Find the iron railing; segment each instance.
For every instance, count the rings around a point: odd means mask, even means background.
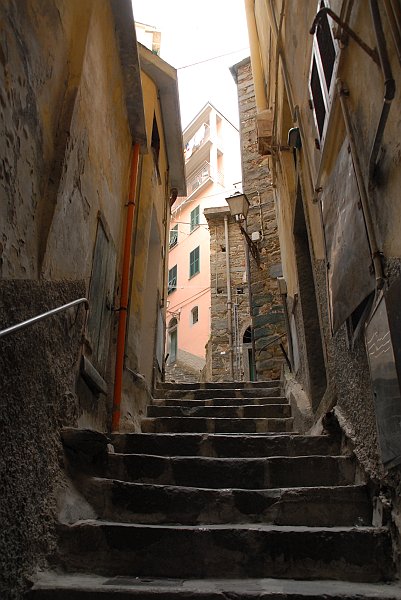
[[[15,332],[25,328],[43,320],[48,317],[52,316],[74,306],[84,303],[87,311],[89,307],[89,301],[85,298],[80,298],[66,304],[51,310],[19,323],[0,331],[0,338],[4,337]]]

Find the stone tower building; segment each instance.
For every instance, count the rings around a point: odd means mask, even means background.
[[[258,154],[258,141],[255,125],[256,111],[254,87],[250,63],[251,59],[247,58],[230,68],[238,87],[243,189],[250,203],[246,224],[247,237],[231,215],[228,206],[208,209],[204,212],[209,225],[211,240],[211,335],[208,347],[207,374],[213,381],[234,380],[261,380],[279,377],[284,356],[286,333],[286,318],[277,279],[281,275],[280,252],[272,184],[265,157]]]

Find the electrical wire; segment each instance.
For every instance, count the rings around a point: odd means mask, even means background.
[[[245,47],[240,49],[223,54],[219,55],[206,59],[193,63],[179,67],[175,69],[180,70],[188,68],[195,66],[221,58],[227,56],[246,50],[249,50],[249,47]]]
[[[194,295],[171,307],[167,308],[166,312],[176,312],[176,308],[181,308],[187,304],[193,301],[194,301],[200,297],[209,290],[211,289],[210,286],[206,288],[205,288],[199,292],[195,293]]]

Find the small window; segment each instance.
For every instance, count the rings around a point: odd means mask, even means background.
[[[168,280],[168,294],[169,294],[176,290],[177,286],[177,265],[176,265],[169,269]]]
[[[175,225],[170,231],[169,247],[171,248],[178,244],[178,225]]]
[[[327,127],[327,117],[330,111],[332,100],[335,80],[334,73],[336,66],[337,51],[329,19],[327,14],[323,14],[320,18],[317,26],[313,42],[310,76],[310,81],[309,85],[315,122],[319,135],[319,140],[322,142],[325,136],[325,131]],[[324,0],[320,0],[318,5],[317,10],[324,8],[328,4]]]
[[[199,315],[198,306],[196,306],[192,308],[191,313],[191,324],[193,325],[197,323],[199,319]]]
[[[160,138],[157,123],[156,117],[154,115],[153,122],[152,132],[151,145],[152,151],[155,161],[157,165],[159,160],[160,146]]]
[[[200,222],[200,207],[199,205],[191,211],[190,216],[190,230],[191,232],[199,226]]]
[[[200,270],[200,248],[199,246],[193,250],[190,254],[190,277],[191,277],[197,274]]]

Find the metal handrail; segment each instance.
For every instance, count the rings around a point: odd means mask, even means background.
[[[40,321],[48,317],[63,311],[71,307],[84,303],[87,311],[89,307],[89,301],[85,298],[80,298],[66,304],[41,314],[22,322],[12,326],[0,331],[0,338],[4,337],[10,334],[27,327]]]

